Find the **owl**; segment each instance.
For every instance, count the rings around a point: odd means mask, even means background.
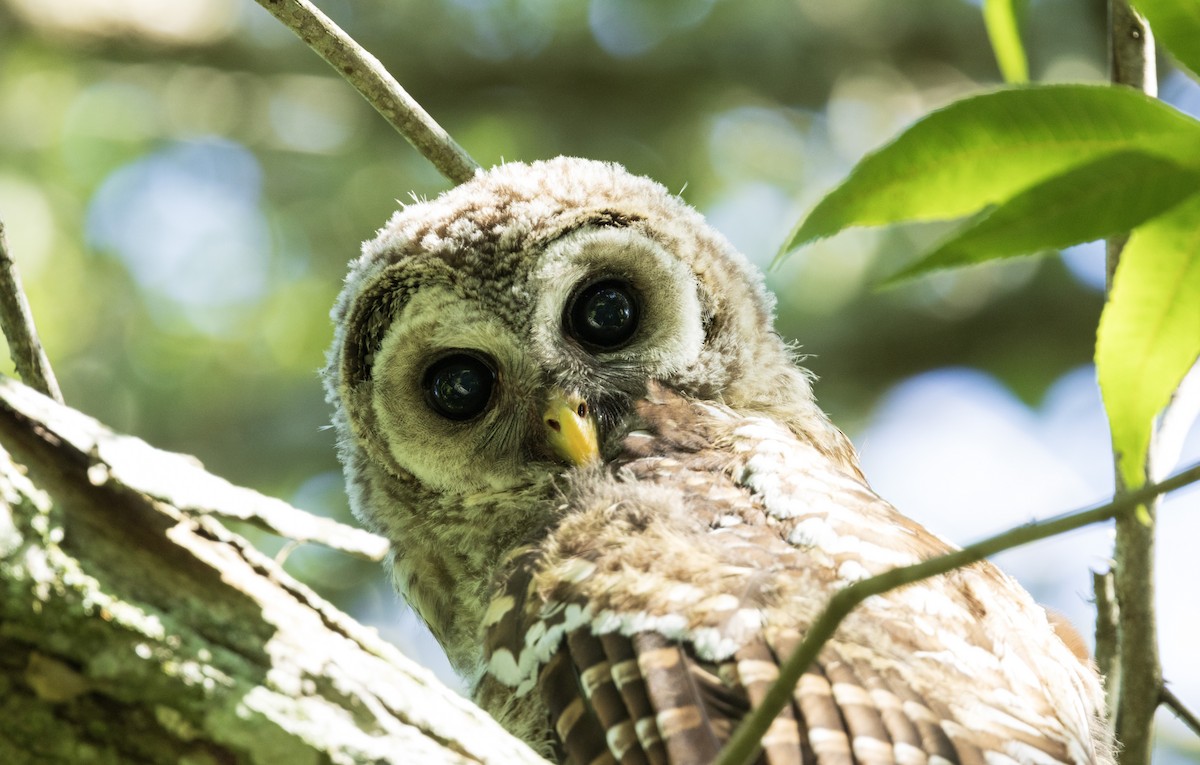
[[[547,756],[570,763],[706,763],[713,760],[740,720],[754,708],[832,594],[858,580],[949,552],[952,546],[899,513],[868,488],[850,441],[822,413],[793,349],[773,331],[773,302],[756,270],[695,211],[661,186],[608,163],[560,158],[498,166],[439,196],[399,210],[353,264],[333,313],[336,329],[324,374],[352,505],[364,523],[393,542],[391,570],[397,589],[433,632],[483,708]],[[1111,763],[1100,683],[1090,663],[1067,648],[1042,610],[1013,580],[985,562],[869,599],[849,615],[801,679],[762,742],[761,763]]]

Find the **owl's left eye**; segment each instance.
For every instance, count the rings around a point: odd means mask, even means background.
[[[429,367],[424,374],[423,383],[427,404],[438,414],[453,421],[464,421],[476,417],[487,408],[491,400],[496,377],[493,365],[487,360],[473,353],[456,352],[440,358]]]
[[[605,279],[587,285],[576,293],[570,301],[564,317],[567,332],[585,347],[598,350],[614,350],[626,344],[636,332],[639,321],[639,305],[634,289],[630,284],[620,279]]]

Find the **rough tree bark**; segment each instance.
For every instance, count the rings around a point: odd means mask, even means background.
[[[287,763],[534,763],[543,761],[470,703],[455,695],[368,630],[333,608],[220,523],[218,515],[245,518],[292,531],[298,538],[321,538],[361,555],[381,558],[386,548],[378,538],[304,513],[205,473],[193,458],[155,450],[137,439],[115,435],[92,419],[15,382],[0,381],[0,717],[0,763]]]

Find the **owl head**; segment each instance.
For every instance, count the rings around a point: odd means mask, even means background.
[[[503,164],[433,199],[399,210],[354,263],[333,313],[337,331],[324,374],[353,505],[361,519],[396,542],[401,591],[407,590],[404,562],[435,542],[441,549],[421,565],[447,568],[445,579],[460,575],[455,562],[497,555],[543,523],[555,479],[576,464],[613,456],[630,425],[631,406],[653,382],[695,399],[711,400],[782,421],[804,438],[843,461],[850,448],[813,403],[809,380],[772,327],[773,303],[758,272],[693,209],[656,182],[629,174],[616,164],[561,157],[550,161]]]

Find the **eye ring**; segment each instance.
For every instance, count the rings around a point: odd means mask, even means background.
[[[563,320],[566,333],[588,350],[605,351],[615,350],[627,345],[636,334],[639,326],[641,310],[639,294],[627,280],[616,277],[603,277],[586,283],[572,295],[564,312]]]
[[[492,402],[497,377],[494,362],[489,358],[473,351],[455,350],[441,355],[427,367],[422,377],[422,386],[427,404],[433,412],[446,419],[458,422],[464,422],[476,418],[489,408]]]

